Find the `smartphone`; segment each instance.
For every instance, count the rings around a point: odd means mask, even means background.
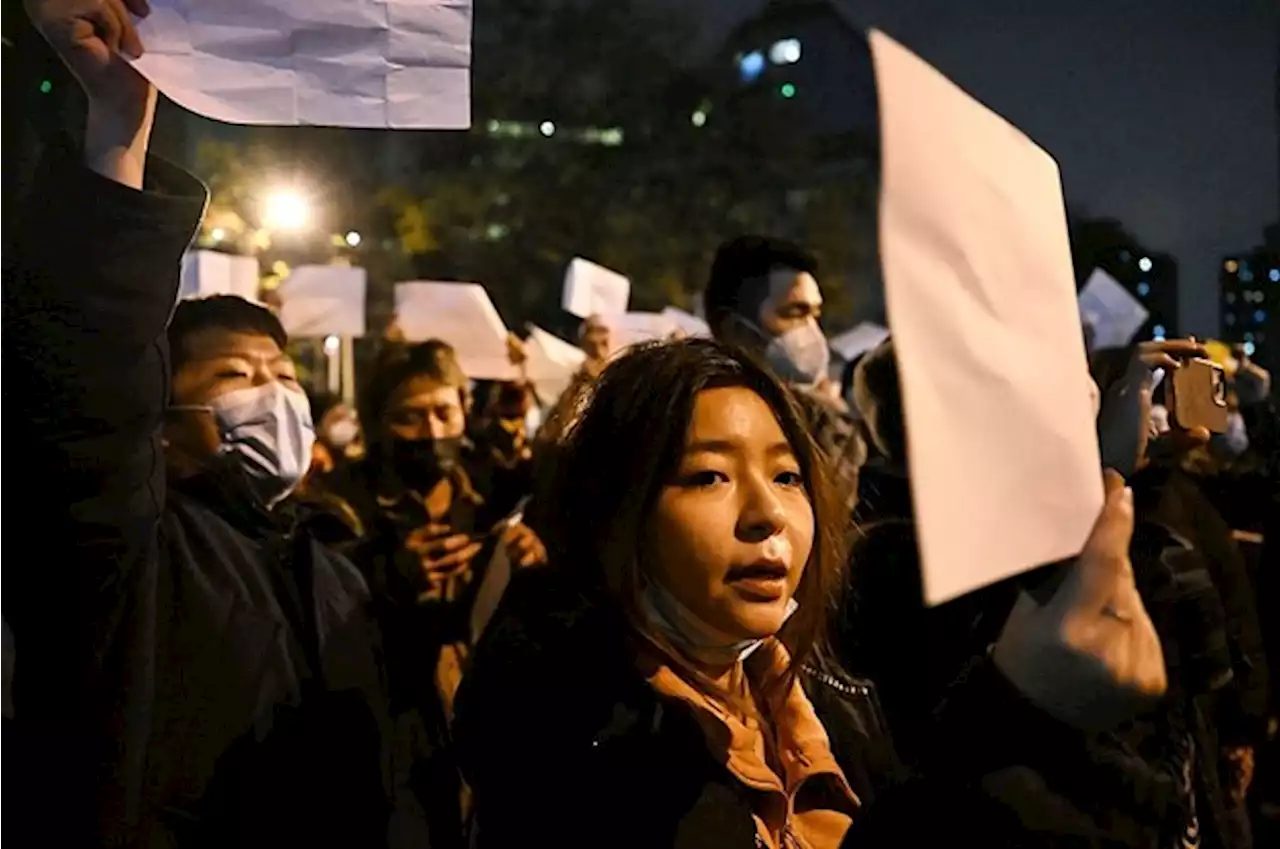
[[[1170,377],[1168,387],[1170,398],[1169,408],[1172,421],[1179,428],[1185,430],[1202,427],[1213,433],[1226,433],[1229,414],[1226,398],[1226,386],[1223,368],[1209,359],[1194,358],[1184,362]]]

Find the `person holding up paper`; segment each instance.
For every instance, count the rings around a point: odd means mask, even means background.
[[[609,366],[565,441],[547,496],[556,506],[546,530],[557,559],[550,568],[517,574],[459,692],[454,736],[465,776],[474,792],[478,849],[524,846],[530,834],[553,834],[564,847],[760,846],[883,847],[964,845],[1010,845],[1009,822],[988,817],[979,783],[1032,749],[1053,754],[1071,750],[1081,730],[1108,726],[1162,693],[1166,682],[1159,644],[1135,588],[1127,554],[1133,519],[1131,497],[1118,476],[1107,476],[1107,501],[1083,552],[1048,605],[1017,608],[989,655],[980,656],[947,702],[932,771],[899,785],[896,757],[870,682],[850,679],[817,647],[824,637],[829,595],[843,583],[845,513],[823,472],[825,465],[786,386],[748,355],[704,339],[636,349]]]
[[[704,295],[704,313],[715,339],[738,345],[764,359],[779,376],[797,389],[814,431],[836,477],[842,497],[851,509],[856,502],[858,470],[865,459],[865,446],[851,417],[838,399],[839,389],[829,386],[830,348],[818,322],[824,301],[816,279],[817,261],[800,247],[784,240],[745,235],[719,246]]]
[[[6,615],[24,655],[15,670],[15,716],[11,742],[10,825],[34,839],[56,846],[385,846],[392,790],[385,731],[388,719],[364,582],[350,563],[319,545],[299,524],[288,497],[309,463],[313,426],[279,322],[267,311],[234,296],[186,302],[175,311],[181,259],[203,214],[207,191],[192,177],[147,155],[157,94],[127,62],[142,51],[131,22],[147,4],[114,0],[28,0],[31,20],[79,80],[90,101],[82,161],[53,150],[33,178],[36,186],[5,257],[4,330],[9,361],[6,399],[20,406],[8,430],[28,466],[21,497],[6,501],[6,520],[39,535],[39,554],[9,573]]]
[[[411,786],[424,812],[431,846],[462,846],[466,801],[450,751],[449,729],[455,692],[467,666],[473,638],[470,615],[490,570],[498,562],[520,568],[542,564],[546,558],[545,548],[512,508],[513,499],[498,489],[502,481],[488,453],[477,449],[466,436],[471,404],[466,377],[451,346],[437,339],[418,344],[386,348],[365,391],[360,413],[366,436],[366,455],[342,490],[362,518],[365,534],[351,555],[366,575],[384,637],[396,737],[411,746],[415,766]]]

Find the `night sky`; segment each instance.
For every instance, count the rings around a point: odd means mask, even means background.
[[[1171,252],[1181,261],[1181,331],[1213,336],[1217,329],[1216,279],[1221,256],[1261,244],[1264,226],[1277,220],[1280,202],[1280,138],[1277,133],[1276,64],[1280,48],[1280,4],[1274,0],[845,0],[844,5],[860,22],[885,30],[1025,131],[1059,160],[1070,205],[1090,215],[1119,218],[1150,250]],[[700,10],[708,37],[715,37],[764,5],[762,0],[684,0]]]

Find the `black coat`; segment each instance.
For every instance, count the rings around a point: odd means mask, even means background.
[[[155,161],[147,163],[147,191],[133,191],[87,171],[73,159],[53,156],[43,164],[14,241],[19,250],[5,253],[4,307],[10,425],[5,432],[11,474],[22,456],[22,496],[6,499],[8,525],[35,537],[21,561],[10,558],[4,612],[23,651],[14,682],[16,721],[8,759],[7,822],[25,839],[56,846],[178,846],[385,845],[393,765],[383,743],[386,720],[376,633],[364,611],[368,592],[357,570],[316,543],[287,516],[258,508],[239,471],[224,467],[171,487],[160,440],[170,381],[166,328],[177,294],[180,259],[202,214],[206,192],[194,179]]]
[[[478,849],[550,845],[561,847],[753,847],[756,841],[748,791],[711,757],[702,732],[685,705],[659,697],[637,671],[620,618],[551,570],[518,572],[480,645],[459,693],[453,733],[462,770],[474,792]],[[832,750],[862,803],[845,845],[854,847],[1001,846],[1110,846],[1092,822],[1063,821],[1057,834],[1028,832],[985,788],[983,779],[994,774],[1005,786],[1022,786],[1018,764],[1057,759],[1078,746],[1079,737],[1021,700],[987,662],[977,661],[954,690],[940,718],[928,773],[910,774],[900,765],[871,684],[824,667],[807,669],[802,682],[832,741]]]

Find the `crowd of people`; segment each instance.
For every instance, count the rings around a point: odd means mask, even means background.
[[[157,93],[120,55],[140,51],[128,14],[146,14],[142,0],[27,0],[32,19],[83,85],[90,105],[83,150],[46,149],[4,259],[4,331],[11,358],[11,444],[25,459],[8,514],[38,537],[37,555],[12,569],[4,617],[14,641],[12,700],[6,691],[12,836],[56,846],[629,847],[1250,847],[1261,794],[1250,782],[1276,732],[1266,653],[1276,656],[1275,571],[1280,562],[1280,425],[1268,373],[1243,358],[1232,380],[1228,432],[1185,427],[1167,412],[1156,379],[1206,354],[1194,339],[1091,351],[1106,502],[1080,555],[1069,563],[1006,580],[934,608],[924,605],[910,487],[907,428],[892,337],[833,377],[816,262],[797,244],[749,235],[720,246],[704,289],[711,338],[658,341],[615,352],[607,320],[587,319],[580,333],[586,363],[560,398],[540,398],[530,382],[471,381],[446,341],[406,342],[389,333],[353,407],[300,386],[283,327],[271,309],[231,295],[178,301],[180,260],[202,218],[207,191],[195,178],[147,154]]]

